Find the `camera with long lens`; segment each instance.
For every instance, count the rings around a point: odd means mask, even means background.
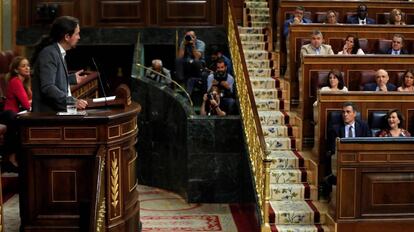
[[[224,81],[228,80],[227,79],[227,77],[226,72],[218,71],[217,70],[214,74],[214,79],[219,82]]]
[[[187,35],[184,37],[187,42],[193,41],[191,40],[193,39],[191,35]]]
[[[214,100],[214,96],[213,93],[209,93],[208,95],[207,93],[208,100],[211,100],[209,101]]]

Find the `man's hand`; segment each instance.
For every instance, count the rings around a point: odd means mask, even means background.
[[[222,81],[221,80],[220,85],[227,89],[230,89],[231,88],[230,84],[226,81]]]
[[[299,17],[294,17],[292,25],[293,24],[300,24],[301,23],[301,19],[297,18]]]
[[[387,91],[387,86],[385,85],[381,85],[380,87],[379,85],[379,90],[382,91],[387,92],[388,90]]]
[[[84,74],[84,70],[82,69],[80,70],[76,72],[75,71],[76,79],[77,83],[80,84],[85,77],[88,77],[86,76],[88,75]]]
[[[204,94],[203,96],[203,100],[205,103],[208,99],[208,98],[207,94]]]
[[[76,108],[81,110],[86,108],[88,104],[87,101],[86,101],[82,99],[77,99],[76,102]]]

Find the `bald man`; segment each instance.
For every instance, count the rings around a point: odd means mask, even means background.
[[[392,91],[396,91],[396,86],[390,83],[388,83],[389,79],[389,76],[386,70],[382,69],[378,69],[375,76],[376,80],[376,83],[368,83],[364,85],[363,91],[385,91],[383,92]]]

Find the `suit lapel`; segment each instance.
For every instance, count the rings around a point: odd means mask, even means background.
[[[58,44],[56,42],[55,46],[55,50],[56,48],[59,55],[59,58],[62,64],[62,65],[64,68],[66,79],[68,79],[68,71],[65,60],[64,59],[62,56],[62,52],[61,54]]]

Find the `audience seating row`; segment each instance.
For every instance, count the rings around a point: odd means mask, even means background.
[[[354,25],[339,25],[317,24],[303,24],[299,25],[293,25],[290,27],[289,46],[289,59],[288,63],[290,72],[288,78],[291,82],[291,99],[299,99],[298,79],[298,75],[296,71],[301,63],[299,56],[301,46],[301,42],[297,42],[305,39],[309,39],[310,35],[313,30],[320,30],[324,36],[325,43],[330,44],[331,41],[340,41],[342,44],[342,40],[351,32],[357,36],[369,40],[387,39],[391,40],[394,34],[402,34],[405,38],[408,44],[414,43],[414,26],[396,26],[380,25],[376,26],[370,25],[366,26]],[[344,56],[340,56],[340,60],[344,58]],[[371,68],[367,70],[373,69]]]
[[[403,128],[407,130],[411,133],[414,133],[414,94],[405,92],[373,92],[351,91],[346,93],[338,92],[318,92],[318,98],[316,112],[318,120],[314,128],[315,130],[314,141],[315,141],[312,153],[314,160],[318,162],[319,170],[319,178],[321,179],[325,173],[325,163],[328,159],[325,155],[326,149],[326,139],[328,125],[330,125],[341,120],[340,113],[343,103],[349,101],[355,103],[359,109],[359,117],[370,125],[372,130],[375,132],[381,124],[381,115],[391,109],[399,109],[405,118]]]
[[[295,91],[299,94],[299,106],[297,110],[300,116],[303,120],[303,139],[308,141],[313,138],[314,127],[312,104],[316,101],[317,91],[323,84],[326,81],[328,72],[332,69],[340,70],[343,74],[345,86],[351,91],[360,91],[366,83],[375,82],[375,74],[376,70],[381,68],[387,70],[390,78],[389,82],[400,87],[400,78],[403,72],[408,69],[414,67],[414,56],[365,55],[359,56],[304,56],[301,69],[301,77],[299,84],[299,89]]]

